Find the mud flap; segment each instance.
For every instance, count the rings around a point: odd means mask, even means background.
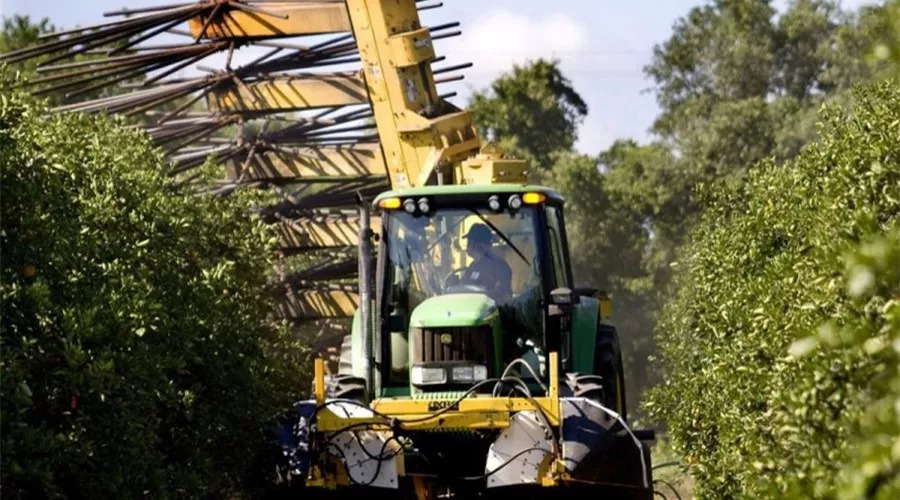
[[[322,443],[322,452],[332,456],[343,465],[350,483],[379,488],[398,488],[398,465],[402,458],[402,451],[399,444],[386,433],[370,431],[347,431],[328,434]],[[285,458],[288,474],[292,481],[305,482],[313,462],[321,464],[323,456],[317,456],[311,445],[312,430],[315,423],[316,404],[313,399],[296,403],[290,421],[276,430],[276,435],[281,445],[282,454]],[[337,414],[347,417],[371,417],[375,415],[370,410],[352,402],[330,401],[329,408]]]
[[[330,434],[326,438],[327,445],[323,451],[342,461],[350,481],[353,484],[379,488],[398,489],[398,463],[403,460],[402,449],[390,432],[378,432],[366,430],[349,430]],[[369,409],[352,403],[336,402],[329,406],[338,415],[357,418],[374,417],[374,413]]]
[[[522,411],[511,416],[509,427],[503,430],[490,447],[484,473],[489,474],[487,481],[487,488],[540,483],[542,476],[546,471],[552,456],[552,445],[550,440],[554,438],[551,430],[546,428],[543,422],[534,411]]]

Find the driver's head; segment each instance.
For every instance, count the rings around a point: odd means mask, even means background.
[[[489,251],[491,244],[492,236],[491,231],[487,225],[479,223],[472,225],[465,237],[467,241],[466,251],[470,257],[475,258],[482,256]]]

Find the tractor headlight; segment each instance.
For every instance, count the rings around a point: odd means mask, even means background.
[[[483,365],[471,365],[467,366],[454,366],[452,369],[451,378],[453,382],[475,382],[485,380],[487,377],[487,367]]]
[[[443,368],[435,367],[413,366],[411,372],[411,382],[415,385],[428,385],[443,384],[447,382],[447,371]]]
[[[510,209],[514,210],[518,210],[522,205],[522,198],[518,194],[514,194],[509,197],[508,201],[508,205]]]
[[[415,212],[416,210],[416,204],[414,200],[412,199],[406,199],[403,203],[403,207],[406,212],[411,214]]]

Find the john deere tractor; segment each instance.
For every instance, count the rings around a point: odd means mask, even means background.
[[[610,310],[607,298],[594,289],[576,287],[570,267],[561,196],[549,188],[519,184],[431,186],[394,190],[379,195],[372,203],[381,220],[377,233],[369,228],[369,206],[361,208],[360,253],[360,307],[353,321],[352,334],[344,340],[338,374],[324,375],[324,362],[317,362],[314,401],[299,402],[285,448],[294,482],[325,488],[367,488],[393,497],[434,498],[441,492],[462,497],[491,494],[505,495],[524,487],[529,495],[596,494],[601,490],[615,498],[652,498],[650,459],[644,440],[653,437],[627,427],[622,360],[616,329],[606,322]],[[488,252],[490,264],[503,269],[488,274],[507,283],[485,282],[469,270]],[[473,231],[481,234],[477,253],[473,248]]]
[[[346,16],[363,66],[358,75],[364,82],[379,139],[379,160],[392,190],[359,204],[359,306],[336,373],[325,373],[325,360],[317,359],[312,399],[297,403],[281,435],[285,460],[282,477],[309,496],[317,491],[407,497],[422,499],[499,495],[505,497],[523,488],[525,496],[603,494],[610,498],[653,498],[650,458],[644,441],[653,434],[630,430],[627,420],[621,355],[616,330],[608,324],[609,302],[596,290],[576,287],[571,271],[563,213],[564,198],[549,188],[526,185],[527,162],[506,157],[497,146],[482,143],[471,117],[439,94],[431,65],[437,61],[431,29],[422,25],[415,0],[346,0]],[[369,224],[371,210],[377,211],[379,224]]]

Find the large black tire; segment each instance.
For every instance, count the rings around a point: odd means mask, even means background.
[[[593,374],[601,377],[604,395],[603,404],[621,415],[623,419],[627,421],[626,396],[622,355],[616,328],[610,324],[599,323],[596,338]]]
[[[367,402],[367,393],[365,379],[351,375],[338,374],[325,377],[325,393],[327,399],[348,399],[363,402]]]
[[[352,375],[353,371],[352,346],[352,339],[350,335],[343,336],[343,338],[341,346],[338,369],[338,375]]]
[[[616,330],[613,326],[601,323],[598,327],[595,348],[593,373],[567,373],[565,379],[565,394],[577,397],[583,397],[592,399],[615,411],[627,421],[623,363]]]

